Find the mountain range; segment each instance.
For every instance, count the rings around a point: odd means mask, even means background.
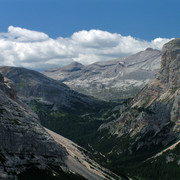
[[[85,66],[77,62],[74,62],[67,66],[59,68],[53,69],[48,70],[43,73],[47,76],[64,83],[73,89],[81,93],[92,96],[98,99],[109,101],[118,101],[129,98],[133,97],[138,91],[152,80],[160,68],[161,52],[151,48],[146,49],[146,50],[130,56],[119,59],[102,62],[98,62]]]
[[[49,178],[54,179],[62,178],[67,179],[107,179],[160,180],[178,180],[180,175],[179,171],[180,161],[180,141],[179,137],[180,123],[180,39],[174,39],[164,45],[161,52],[153,49],[146,49],[146,50],[120,60],[116,60],[105,62],[100,62],[87,66],[75,63],[60,69],[56,69],[45,72],[56,76],[58,71],[65,73],[64,80],[56,80],[34,71],[23,68],[7,67],[1,67],[0,72],[6,77],[0,76],[0,91],[1,95],[0,108],[1,128],[0,165],[2,178],[6,179],[15,177],[22,179],[31,175],[39,175],[37,179],[43,174]],[[108,101],[118,101],[124,98],[123,102],[115,103],[100,101],[72,90],[61,81],[65,82],[65,75],[68,81],[74,82],[79,78],[83,80],[82,72],[84,72],[84,79],[97,76],[97,79],[105,77],[109,80],[113,77],[117,77],[117,81],[121,84],[123,77],[125,82],[129,77],[134,83],[137,78],[138,82],[153,79],[132,97],[133,93],[126,94],[122,97],[114,94],[114,98],[106,99]],[[113,71],[116,65],[118,71]],[[88,72],[84,71],[91,67]],[[107,73],[101,73],[101,70]],[[127,90],[131,86],[127,86]],[[78,145],[71,141],[75,141]],[[104,96],[99,98],[104,99]],[[60,134],[67,138],[58,135]],[[134,93],[137,91],[136,87]]]

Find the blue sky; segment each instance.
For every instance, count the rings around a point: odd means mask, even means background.
[[[97,61],[103,61],[118,58],[136,53],[149,47],[161,50],[162,46],[172,38],[178,38],[180,31],[180,15],[179,10],[180,4],[180,0],[0,0],[0,65],[21,66],[33,69],[43,70],[53,67],[62,66],[75,61],[85,64],[90,64]]]
[[[68,37],[75,32],[82,30],[98,29],[108,31],[112,33],[119,33],[123,35],[130,35],[134,37],[146,40],[151,40],[158,37],[165,37],[170,38],[175,37],[179,37],[180,27],[180,15],[179,10],[180,4],[180,0],[0,0],[0,31],[7,31],[7,28],[11,25],[29,29],[44,32],[53,38],[61,36],[64,37]]]

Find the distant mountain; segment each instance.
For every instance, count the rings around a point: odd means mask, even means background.
[[[46,72],[51,73],[52,73],[52,77],[51,78],[60,80],[65,79],[68,77],[72,76],[72,74],[82,70],[85,66],[80,63],[76,62],[72,62],[72,63],[64,67],[51,69],[46,71]],[[54,75],[56,76],[53,78],[53,73],[55,72],[57,73],[58,71],[58,78],[55,73]]]
[[[103,62],[99,62],[86,66],[84,66],[78,63],[73,63],[67,66],[52,70],[44,72],[45,75],[52,78],[63,82],[70,87],[75,90],[82,93],[93,96],[96,98],[103,100],[108,100],[117,101],[121,99],[126,99],[133,96],[152,79],[153,79],[160,67],[160,60],[161,52],[150,48],[149,48],[144,51],[138,53],[121,59],[112,60]]]
[[[107,155],[107,159],[112,162],[112,166],[116,165],[120,169],[125,166],[131,168],[124,170],[135,174],[134,177],[140,177],[137,179],[171,179],[175,180],[179,178],[180,174],[180,152],[179,148],[180,144],[179,141],[180,135],[180,39],[175,39],[163,45],[161,67],[155,79],[154,79],[139,92],[133,99],[128,101],[115,113],[112,112],[109,118],[107,118],[108,122],[100,126],[99,131],[101,132],[105,131],[103,135],[97,138],[98,143],[97,147],[96,142],[92,148],[97,148],[102,152]]]
[[[93,110],[98,110],[97,106],[100,106],[104,104],[102,103],[101,103],[88,96],[78,93],[72,90],[66,85],[62,83],[47,77],[44,75],[38,72],[31,70],[23,68],[17,67],[13,67],[1,66],[0,69],[0,73],[1,73],[6,77],[12,80],[15,84],[18,94],[19,97],[24,101],[28,103],[29,102],[33,101],[33,100],[43,104],[51,105],[53,110],[56,110],[60,108],[62,109],[78,111]]]
[[[86,150],[65,138],[64,138],[45,128],[40,124],[37,115],[32,112],[27,106],[20,101],[16,95],[16,91],[13,87],[11,82],[0,74],[0,145],[0,179],[7,180],[15,179],[20,180],[30,179],[37,180],[41,179],[56,180],[60,179],[69,180],[76,180],[91,179],[95,180],[112,179],[118,179],[119,177],[99,165],[90,159],[85,153],[87,154]]]

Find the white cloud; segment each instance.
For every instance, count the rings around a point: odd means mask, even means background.
[[[156,47],[154,48],[158,47],[158,49],[162,49],[161,48],[164,44],[170,40],[171,39],[165,38],[159,38],[161,37],[157,38],[151,41],[152,45],[152,47]]]
[[[8,33],[2,33],[3,36],[7,39],[12,41],[21,42],[34,42],[43,41],[49,39],[48,35],[47,35],[44,33],[30,30],[22,28],[17,27],[9,26],[8,31]]]
[[[38,69],[45,69],[53,67],[58,67],[69,63],[73,61],[77,61],[83,64],[89,64],[98,61],[103,61],[133,54],[146,49],[146,48],[151,47],[157,49],[161,49],[164,43],[168,42],[171,39],[163,38],[158,38],[151,41],[150,42],[136,39],[131,36],[123,36],[120,34],[114,33],[110,33],[105,31],[97,30],[84,31],[75,32],[71,37],[67,38],[60,37],[54,40],[44,33],[21,28],[17,27],[10,26],[7,33],[0,33],[0,65],[2,66],[6,65],[13,66],[23,66],[27,68]]]

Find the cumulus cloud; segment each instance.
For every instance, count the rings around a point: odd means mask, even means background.
[[[17,27],[10,26],[7,33],[0,33],[0,65],[2,66],[6,65],[11,66],[22,66],[28,68],[39,70],[47,69],[53,67],[57,67],[65,65],[71,63],[69,62],[77,61],[83,64],[89,64],[98,61],[103,61],[107,60],[121,57],[133,54],[138,52],[144,50],[149,47],[156,49],[161,49],[164,43],[168,42],[171,39],[165,38],[157,38],[149,42],[147,41],[137,39],[131,36],[122,36],[121,34],[106,32],[108,31],[95,30],[75,32],[72,36],[67,38],[59,37],[56,39],[51,38],[43,32],[39,32]]]

